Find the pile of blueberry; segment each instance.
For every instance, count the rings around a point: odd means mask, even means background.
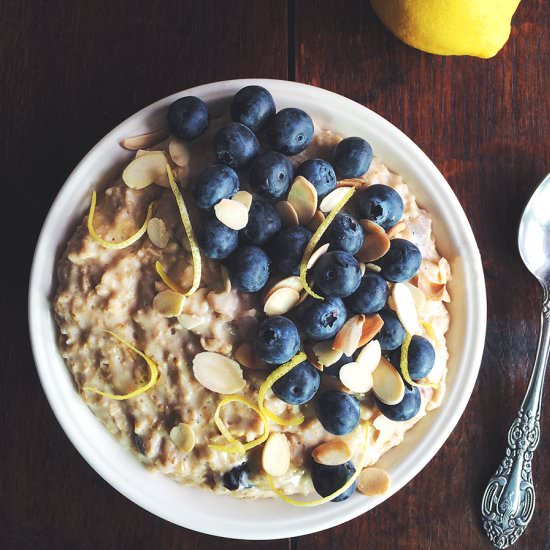
[[[285,199],[295,176],[302,175],[315,187],[320,199],[336,188],[337,179],[360,177],[368,170],[372,159],[372,148],[364,139],[357,137],[346,138],[333,149],[331,163],[321,159],[308,159],[295,169],[288,157],[304,151],[313,139],[314,125],[308,114],[298,108],[287,108],[276,112],[275,102],[268,90],[259,86],[247,86],[234,95],[231,106],[232,122],[222,127],[214,136],[213,145],[219,163],[209,167],[199,176],[192,189],[195,202],[204,214],[197,238],[203,254],[211,259],[224,261],[235,288],[251,293],[260,291],[272,276],[298,275],[303,254],[313,232],[302,226],[282,228],[282,220],[273,202]],[[303,346],[303,341],[314,342],[334,338],[349,316],[379,314],[385,323],[376,338],[384,352],[399,372],[400,349],[406,334],[396,314],[387,307],[388,283],[409,281],[419,269],[422,258],[419,249],[409,240],[393,238],[387,253],[375,262],[380,272],[367,270],[362,274],[359,263],[355,256],[363,244],[363,232],[360,224],[348,213],[340,212],[324,235],[322,242],[329,243],[329,249],[314,265],[311,275],[315,291],[325,296],[324,301],[309,297],[286,316],[269,316],[261,322],[255,340],[255,350],[260,359],[275,368],[291,359]],[[294,406],[310,402],[319,389],[322,375],[337,377],[342,366],[355,359],[344,354],[337,363],[325,369],[322,374],[308,361],[303,362],[274,384],[273,391],[282,400]],[[356,192],[354,200],[356,210],[361,219],[371,220],[387,231],[400,221],[404,206],[400,194],[386,185],[373,185]],[[328,390],[316,399],[315,411],[325,430],[337,436],[348,434],[357,427],[360,417],[360,402],[355,396],[338,390]],[[179,139],[190,140],[202,134],[208,126],[208,110],[206,104],[196,97],[183,97],[171,105],[167,116],[170,131]],[[246,227],[237,231],[226,226],[215,217],[212,209],[220,200],[234,197],[245,178],[254,194]],[[340,466],[312,465],[312,478],[316,490],[324,497],[339,488],[355,471],[353,464],[349,462]],[[435,361],[435,350],[427,339],[415,335],[410,343],[408,361],[410,376],[417,381],[430,373]],[[407,421],[418,413],[420,406],[419,388],[406,384],[404,399],[396,405],[377,404],[382,414],[394,421]],[[233,490],[243,485],[239,481],[247,471],[239,466],[234,476],[228,472],[226,486]],[[354,491],[353,486],[336,500],[344,500]]]

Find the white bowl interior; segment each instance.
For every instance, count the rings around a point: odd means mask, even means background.
[[[486,304],[484,280],[479,253],[468,221],[458,201],[439,171],[414,143],[386,120],[360,105],[330,92],[301,84],[272,80],[235,80],[204,85],[163,99],[127,119],[98,143],[80,163],[63,186],[48,215],[38,242],[31,277],[29,300],[30,327],[35,360],[46,395],[61,425],[75,446],[91,466],[116,489],[145,509],[176,524],[209,534],[242,539],[268,539],[302,535],[331,527],[362,514],[390,496],[370,498],[357,494],[343,503],[313,508],[295,508],[278,500],[246,501],[181,486],[162,475],[149,472],[108,433],[80,399],[57,349],[55,328],[50,303],[54,282],[54,266],[58,251],[88,205],[90,190],[112,178],[131,154],[118,146],[120,139],[141,133],[161,125],[167,106],[181,95],[197,95],[217,109],[227,104],[228,98],[245,85],[259,82],[271,91],[279,108],[294,106],[304,109],[322,126],[345,135],[360,135],[371,143],[375,152],[389,167],[403,176],[422,206],[431,211],[439,251],[450,259],[453,267],[453,279],[450,289],[453,299],[451,306],[452,323],[448,338],[450,353],[447,395],[441,407],[430,413],[409,433],[403,443],[386,454],[379,463],[392,474],[392,495],[414,477],[434,455],[447,438],[459,419],[471,394],[479,369],[485,336]]]

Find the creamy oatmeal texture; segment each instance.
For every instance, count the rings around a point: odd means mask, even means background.
[[[152,305],[157,293],[166,289],[154,269],[158,259],[185,288],[191,286],[193,271],[188,245],[170,189],[153,185],[141,190],[130,189],[118,180],[100,194],[93,226],[104,239],[120,240],[136,231],[143,221],[148,204],[156,200],[154,217],[164,220],[170,239],[162,249],[146,235],[134,245],[122,250],[107,250],[89,236],[85,217],[70,239],[57,265],[58,284],[54,304],[61,353],[85,402],[108,430],[144,464],[184,484],[204,487],[227,494],[220,477],[244,459],[240,455],[211,450],[209,444],[226,442],[212,420],[221,396],[201,386],[192,374],[192,358],[201,351],[212,351],[231,356],[240,342],[251,340],[262,312],[261,297],[228,289],[216,263],[203,257],[202,288],[185,300],[179,317],[162,317]],[[375,464],[382,454],[402,441],[406,432],[429,411],[439,406],[444,395],[447,357],[445,338],[450,318],[444,302],[449,300],[445,284],[450,275],[446,261],[441,259],[434,242],[429,214],[420,208],[401,177],[391,172],[377,157],[362,179],[369,184],[380,183],[393,187],[402,197],[405,207],[400,236],[414,242],[422,252],[423,261],[420,272],[413,281],[428,298],[417,300],[419,320],[430,324],[435,334],[436,363],[428,379],[439,384],[436,389],[423,386],[421,411],[407,422],[393,422],[380,414],[370,393],[361,399],[361,418],[370,422],[367,465]],[[287,473],[275,479],[275,485],[287,494],[310,494],[313,490],[307,466],[313,448],[325,441],[343,438],[351,448],[354,464],[359,462],[365,433],[360,424],[352,433],[339,438],[324,431],[310,404],[299,407],[288,405],[269,393],[266,405],[276,414],[289,417],[301,410],[306,420],[300,427],[271,425],[271,432],[285,431],[290,444],[291,464]],[[263,425],[256,413],[235,402],[223,408],[222,419],[236,438],[249,442],[262,434]],[[122,395],[142,385],[149,377],[147,365],[103,329],[109,329],[147,354],[159,366],[160,378],[152,390],[127,400],[115,400],[83,390],[83,385]],[[216,126],[212,124],[206,135],[191,145],[188,165],[177,172],[188,205],[185,183],[210,162],[207,142]],[[269,497],[274,496],[261,472],[261,446],[248,452],[252,487],[231,493],[243,497]],[[328,158],[329,151],[340,138],[331,132],[318,132],[308,150],[293,159],[294,163],[317,156]],[[267,370],[243,368],[246,385],[240,394],[256,403],[258,388],[266,376]],[[322,387],[339,387],[339,380],[322,376]],[[192,429],[185,437],[175,428],[182,422]]]

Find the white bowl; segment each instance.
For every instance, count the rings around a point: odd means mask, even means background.
[[[363,514],[403,487],[427,464],[449,436],[464,410],[474,387],[482,355],[486,325],[486,301],[484,279],[479,252],[468,221],[457,199],[442,175],[424,153],[398,129],[378,115],[357,103],[328,91],[297,83],[273,80],[234,80],[204,85],[164,98],[130,117],[107,135],[90,151],[74,170],[59,193],[46,219],[39,238],[32,267],[29,295],[30,330],[35,361],[44,390],[57,419],[72,442],[87,462],[109,483],[132,501],[154,514],[178,525],[208,534],[239,539],[273,539],[303,535],[332,527]],[[122,138],[142,133],[162,125],[167,106],[182,95],[197,95],[216,109],[228,104],[229,98],[242,87],[258,83],[268,88],[274,97],[278,108],[293,106],[305,109],[322,127],[334,130],[345,136],[358,135],[368,140],[384,163],[404,177],[421,205],[428,209],[433,217],[438,249],[452,262],[453,270],[451,315],[452,319],[448,342],[450,352],[447,394],[440,408],[428,414],[406,437],[403,443],[386,454],[379,462],[392,476],[391,493],[375,499],[356,494],[344,502],[312,508],[296,508],[279,500],[245,501],[182,486],[162,475],[149,472],[127,451],[123,449],[88,409],[75,390],[69,373],[57,349],[56,332],[50,301],[55,283],[54,270],[55,261],[68,235],[87,208],[91,189],[115,175],[131,155],[117,145]]]

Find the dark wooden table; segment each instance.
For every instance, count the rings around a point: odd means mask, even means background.
[[[535,350],[539,318],[539,290],[521,264],[515,245],[517,224],[524,201],[550,166],[550,5],[547,0],[524,0],[514,18],[511,38],[501,54],[490,60],[430,56],[403,45],[382,27],[366,0],[195,0],[129,1],[87,0],[55,2],[0,1],[0,155],[2,171],[2,245],[5,250],[0,298],[0,549],[243,548],[266,549],[466,549],[491,548],[480,528],[479,505],[484,485],[502,456],[507,431],[525,390]],[[103,481],[76,452],[53,417],[38,381],[28,339],[26,307],[27,282],[32,253],[41,223],[56,193],[74,166],[96,141],[127,116],[160,97],[194,85],[238,77],[264,77],[297,80],[336,91],[370,107],[402,129],[435,161],[457,194],[468,215],[482,253],[488,290],[488,327],[486,348],[478,382],[463,418],[437,456],[406,488],[366,515],[334,529],[291,540],[248,543],[206,536],[171,525],[132,504]],[[550,392],[547,388],[542,420],[543,436],[533,464],[538,503],[531,526],[515,547],[532,550],[550,549]]]

